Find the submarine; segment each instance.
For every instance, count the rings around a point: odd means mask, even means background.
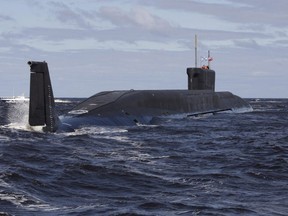
[[[78,128],[91,125],[105,126],[130,126],[142,124],[144,125],[155,124],[157,118],[178,115],[186,117],[212,113],[213,114],[226,111],[252,110],[250,104],[240,97],[228,91],[218,92],[215,91],[215,71],[210,69],[194,68],[187,68],[188,82],[188,88],[181,90],[122,90],[104,91],[96,94],[82,101],[67,113],[59,117],[57,114],[50,76],[47,62],[33,61],[29,61],[30,71],[30,90],[29,113],[29,126],[41,126],[44,132],[72,131]]]

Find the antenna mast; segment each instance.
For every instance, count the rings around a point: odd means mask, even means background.
[[[197,34],[195,34],[195,68],[197,68],[197,58],[198,60],[197,53]]]
[[[210,55],[210,50],[208,50],[208,57],[207,62],[208,60],[208,66],[210,70],[210,60],[211,62]]]

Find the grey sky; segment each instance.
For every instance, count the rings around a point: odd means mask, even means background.
[[[288,73],[286,72],[288,55],[288,25],[287,20],[288,0],[242,0],[241,2],[234,0],[111,0],[13,0],[2,3],[0,10],[0,76],[0,95],[5,96],[15,94],[29,94],[29,69],[26,62],[30,60],[48,61],[55,97],[86,97],[103,90],[130,89],[182,89],[187,87],[186,67],[194,66],[194,34],[198,35],[198,46],[199,66],[201,56],[206,56],[209,49],[214,59],[210,64],[217,74],[216,91],[228,90],[242,97],[264,97],[287,98]]]

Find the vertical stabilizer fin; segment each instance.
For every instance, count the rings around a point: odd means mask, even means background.
[[[29,61],[28,64],[30,67],[30,93],[29,116],[29,124],[32,126],[44,126],[42,130],[49,132],[54,132],[57,130],[59,123],[59,119],[56,113],[55,104],[52,87],[49,74],[48,66],[46,62]]]

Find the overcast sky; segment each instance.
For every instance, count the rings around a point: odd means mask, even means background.
[[[198,34],[198,66],[207,62],[201,62],[201,56],[206,57],[209,49],[213,60],[210,67],[216,71],[216,91],[228,91],[245,98],[288,98],[288,0],[144,0],[9,0],[1,2],[0,13],[0,96],[19,95],[24,94],[28,97],[30,77],[27,60],[47,61],[49,68],[55,97],[87,97],[104,90],[143,89],[187,89],[186,67],[195,67],[194,42],[194,35]]]

